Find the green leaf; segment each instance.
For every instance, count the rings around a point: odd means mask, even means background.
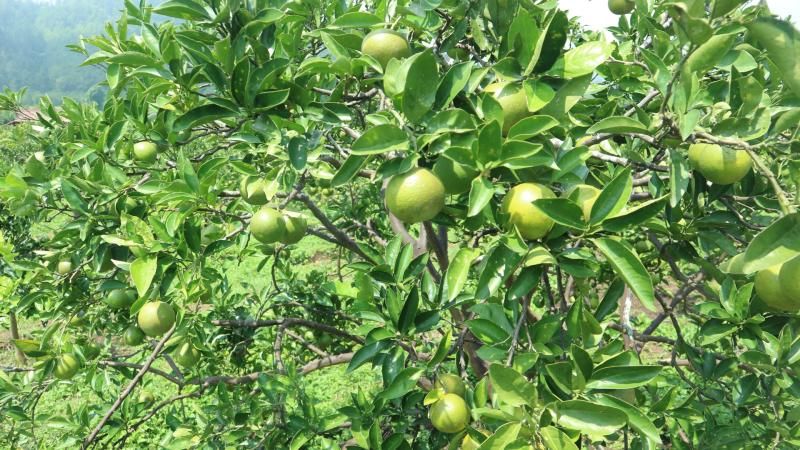
[[[742,267],[745,274],[753,273],[787,261],[800,253],[800,213],[793,213],[779,219],[757,235],[748,246],[744,254],[744,258]]]
[[[603,189],[592,207],[589,223],[596,224],[601,222],[608,217],[612,217],[622,210],[629,200],[632,189],[633,182],[630,169],[626,168],[619,172]]]
[[[622,400],[611,395],[602,394],[597,397],[597,402],[603,405],[616,408],[624,412],[627,416],[628,422],[633,429],[645,438],[656,444],[661,444],[661,439],[660,434],[658,429],[649,418],[636,407]]]
[[[444,335],[438,344],[437,349],[433,356],[428,362],[428,367],[431,368],[442,362],[447,356],[450,350],[452,339],[452,330],[449,328],[447,328]]]
[[[553,100],[556,94],[552,87],[540,80],[528,79],[523,84],[523,88],[527,98],[528,110],[531,112],[535,112],[540,110]]]
[[[535,206],[555,222],[573,229],[584,230],[586,226],[581,208],[571,200],[564,198],[548,198],[546,199],[540,199],[533,202]]]
[[[373,14],[365,12],[356,11],[344,14],[336,18],[336,19],[331,26],[341,28],[368,28],[383,22],[380,18]]]
[[[65,199],[72,210],[85,214],[88,214],[88,203],[82,197],[78,188],[68,180],[62,178],[61,183],[61,189]]]
[[[478,448],[478,450],[504,450],[510,448],[509,446],[516,440],[521,430],[521,424],[516,422],[510,422],[502,425],[496,430],[494,434],[485,440]]]
[[[387,389],[378,394],[379,397],[386,400],[392,400],[401,397],[413,389],[417,381],[425,371],[423,369],[414,367],[408,367],[399,372]]]
[[[446,300],[449,302],[455,299],[461,292],[468,278],[470,268],[472,263],[480,254],[480,250],[467,247],[459,249],[449,266],[445,280],[446,292]]]
[[[724,322],[718,319],[713,319],[713,318],[706,321],[702,326],[698,333],[699,344],[703,346],[710,345],[732,334],[738,330],[737,326],[733,324]]]
[[[648,383],[659,374],[662,368],[659,366],[615,366],[613,367],[604,367],[594,372],[585,387],[589,389],[629,389],[638,387]]]
[[[542,114],[552,116],[557,119],[565,118],[575,104],[582,99],[591,82],[591,75],[575,78],[570,80],[558,90],[553,98],[541,111]]]
[[[614,48],[613,44],[603,41],[595,41],[583,44],[566,52],[561,60],[557,61],[553,67],[549,72],[566,79],[570,79],[590,74],[611,55]]]
[[[732,46],[737,36],[734,32],[729,34],[715,35],[703,43],[690,55],[685,64],[686,69],[691,72],[705,72],[714,67],[722,59]]]
[[[477,177],[472,180],[469,196],[469,207],[467,215],[469,217],[477,216],[488,204],[491,200],[494,194],[494,187],[490,181],[483,177]]]
[[[293,168],[298,171],[302,171],[306,166],[308,155],[308,143],[304,137],[296,136],[289,141],[288,150],[289,158]]]
[[[565,428],[585,433],[593,437],[602,437],[613,433],[624,426],[627,422],[627,417],[625,413],[616,408],[596,404],[581,400],[571,400],[562,402],[556,404],[556,422]]]
[[[370,361],[381,351],[387,348],[391,345],[389,340],[380,340],[365,345],[355,352],[355,353],[347,368],[346,373],[349,373],[355,370],[362,365]]]
[[[539,431],[544,443],[549,450],[579,450],[570,437],[560,430],[552,426],[548,426],[540,429]]]
[[[474,319],[466,321],[466,323],[471,332],[482,341],[488,344],[493,344],[502,342],[509,338],[509,334],[502,328],[492,321],[485,319]]]
[[[154,8],[153,12],[157,14],[181,19],[192,20],[209,20],[210,18],[204,7],[192,0],[169,0]]]
[[[416,316],[420,301],[420,297],[418,287],[414,286],[407,297],[399,316],[398,324],[398,328],[401,333],[407,333],[413,325]]]
[[[554,127],[558,126],[558,121],[553,117],[542,115],[538,115],[528,117],[518,122],[511,127],[508,134],[508,139],[510,140],[514,139],[525,140],[538,135]]]
[[[784,82],[796,95],[800,95],[800,33],[791,23],[771,17],[759,17],[748,25],[750,32],[765,48],[769,58],[777,68]]]
[[[439,84],[436,94],[434,109],[440,109],[448,106],[458,94],[462,91],[469,81],[473,65],[471,62],[457,63],[449,69]]]
[[[236,111],[214,104],[208,104],[194,108],[175,120],[173,126],[173,130],[179,132],[197,126],[209,123],[221,119],[233,117],[237,114]]]
[[[587,134],[604,133],[618,134],[625,133],[633,133],[648,134],[648,130],[646,126],[637,120],[629,117],[619,116],[613,116],[601,120],[589,128],[586,132]]]
[[[622,278],[645,307],[652,311],[655,311],[655,302],[654,291],[651,278],[647,270],[635,254],[631,252],[628,248],[617,241],[609,238],[599,238],[592,241],[606,258],[616,273]]]
[[[604,229],[613,232],[620,232],[631,227],[641,224],[663,211],[668,198],[666,195],[659,198],[650,200],[609,219],[606,219],[602,224]]]
[[[350,155],[341,166],[332,179],[331,184],[332,187],[338,187],[346,184],[355,177],[368,160],[368,156]]]
[[[357,155],[367,155],[378,154],[393,151],[402,151],[408,149],[408,137],[404,131],[396,126],[391,124],[383,124],[370,128],[365,132],[352,144],[352,154]]]
[[[437,63],[432,51],[428,50],[410,57],[408,61],[408,73],[413,75],[406,78],[403,92],[402,109],[407,118],[412,122],[417,122],[431,110],[437,95],[438,78],[439,76]]]
[[[131,276],[140,298],[144,297],[151,285],[157,270],[158,263],[157,256],[153,255],[146,255],[137,258],[131,263],[130,268]]]
[[[200,182],[192,164],[182,151],[178,158],[178,169],[181,173],[181,177],[192,190],[196,193],[200,193]]]
[[[678,205],[685,194],[688,188],[691,177],[691,173],[687,161],[682,153],[674,149],[670,149],[670,204],[673,208]]]
[[[536,399],[536,391],[535,387],[516,371],[498,364],[492,364],[489,369],[489,373],[493,389],[499,401],[512,406],[519,406],[533,404]]]
[[[476,299],[485,299],[493,295],[506,280],[512,275],[521,259],[521,256],[504,245],[499,245],[488,256],[483,266],[481,274],[479,278],[477,290],[475,295]]]

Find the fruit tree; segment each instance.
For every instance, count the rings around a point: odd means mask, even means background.
[[[0,447],[35,448],[46,433],[67,448],[186,448],[363,449],[798,448],[800,441],[800,216],[796,211],[800,186],[800,34],[789,22],[773,16],[764,2],[737,0],[610,0],[607,5],[620,19],[607,32],[587,31],[554,0],[167,0],[152,6],[144,0],[126,0],[119,19],[100,36],[81,39],[72,49],[85,55],[85,65],[104,71],[107,96],[104,104],[41,100],[36,122],[29,127],[30,154],[20,154],[0,180],[0,312],[20,355],[0,373]],[[19,111],[21,94],[5,91],[0,108]]]

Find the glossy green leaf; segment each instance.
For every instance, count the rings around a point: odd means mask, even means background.
[[[492,384],[492,387],[500,402],[513,406],[520,406],[534,403],[536,399],[536,392],[535,387],[516,371],[498,364],[492,364],[489,369],[489,373]]]
[[[205,8],[198,2],[191,0],[168,0],[153,9],[153,12],[157,14],[181,19],[194,20],[208,20],[210,18]]]
[[[651,278],[647,270],[635,254],[626,247],[617,241],[610,238],[599,238],[591,240],[605,257],[616,273],[622,278],[645,307],[652,311],[655,311],[655,302],[654,291]]]
[[[470,78],[473,66],[471,62],[466,62],[453,65],[444,76],[439,84],[436,94],[434,106],[437,110],[448,106],[453,100],[466,86]]]
[[[578,450],[578,448],[570,437],[557,428],[550,426],[539,429],[539,431],[543,441],[548,450]]]
[[[769,58],[777,67],[784,82],[796,95],[800,95],[800,33],[791,23],[771,17],[760,17],[748,25],[749,32],[766,48]]]
[[[558,125],[558,121],[552,117],[543,115],[537,115],[523,119],[512,126],[508,134],[508,139],[514,139],[525,140],[538,135]]]
[[[478,450],[502,450],[506,449],[517,439],[522,427],[520,423],[510,422],[502,425],[496,430],[494,434],[485,440],[478,448]]]
[[[483,177],[477,177],[472,180],[469,196],[469,207],[467,215],[469,217],[479,214],[490,202],[494,194],[494,187],[490,181]]]
[[[236,112],[215,104],[207,104],[195,108],[185,113],[176,120],[173,125],[173,129],[178,132],[197,126],[202,125],[221,119],[234,117]]]
[[[586,132],[587,134],[604,133],[618,134],[629,133],[633,133],[648,134],[649,132],[646,126],[637,120],[629,117],[621,116],[614,116],[605,118],[591,126]]]
[[[473,262],[480,254],[480,250],[467,247],[462,247],[456,254],[449,266],[445,280],[446,282],[446,301],[453,301],[462,291],[468,279],[470,268]]]
[[[423,369],[414,367],[408,367],[399,372],[394,379],[389,387],[379,394],[380,398],[387,400],[392,400],[401,397],[413,389],[417,381],[425,371]]]
[[[626,168],[618,173],[602,190],[592,207],[589,222],[594,225],[601,222],[606,218],[614,216],[622,210],[628,202],[632,189],[633,180],[632,179],[631,170]]]
[[[557,223],[574,229],[581,230],[586,228],[582,209],[571,200],[564,198],[552,198],[548,199],[542,199],[536,200],[533,204],[541,211]]]
[[[435,57],[431,51],[425,51],[415,55],[408,59],[408,73],[414,75],[406,78],[403,92],[402,109],[407,118],[412,122],[417,122],[431,110],[437,95],[438,77],[438,68]]]
[[[750,243],[745,252],[742,267],[745,274],[753,273],[787,261],[800,253],[800,213],[794,213],[781,218],[759,233]]]
[[[587,382],[586,387],[589,389],[630,389],[642,386],[648,383],[660,373],[662,368],[659,366],[618,366],[614,367],[605,367],[595,371]]]
[[[156,273],[158,265],[158,258],[154,255],[147,255],[136,258],[131,264],[130,269],[131,277],[139,295],[139,297],[144,297],[151,285]]]
[[[601,394],[596,399],[597,402],[605,406],[613,407],[622,411],[627,415],[629,425],[637,432],[652,443],[657,444],[661,444],[661,438],[659,430],[647,416],[636,407],[618,398],[611,395]]]
[[[615,432],[624,426],[627,422],[627,417],[625,413],[617,408],[605,406],[581,400],[571,400],[557,403],[555,407],[557,423],[563,427],[597,437],[606,436]]]
[[[402,151],[408,148],[408,137],[404,131],[396,126],[391,124],[384,124],[370,128],[355,141],[352,146],[352,155],[367,155],[378,154],[393,151]]]

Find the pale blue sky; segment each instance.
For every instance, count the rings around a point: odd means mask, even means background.
[[[609,12],[607,6],[607,0],[559,0],[559,6],[563,9],[569,10],[572,14],[580,17],[583,24],[592,29],[602,29],[616,25],[618,21],[618,17]],[[782,17],[791,15],[793,21],[796,26],[800,23],[800,0],[768,0],[767,2],[772,12]],[[758,0],[753,0],[753,4]]]

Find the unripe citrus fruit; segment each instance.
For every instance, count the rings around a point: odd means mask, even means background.
[[[133,302],[131,299],[131,297],[127,291],[123,289],[115,289],[108,294],[104,300],[105,303],[112,308],[117,309],[121,309],[129,307]]]
[[[61,275],[66,275],[72,271],[73,269],[73,265],[71,261],[69,260],[62,260],[58,262],[57,267],[57,272]]]
[[[387,185],[385,196],[386,205],[390,212],[403,222],[410,224],[431,220],[444,208],[445,188],[439,178],[426,168],[415,168],[403,174],[394,176]]]
[[[67,353],[62,355],[58,358],[54,372],[54,377],[64,380],[72,379],[78,371],[80,365],[79,362],[75,356]]]
[[[284,244],[293,244],[298,242],[305,236],[307,229],[307,222],[305,218],[298,215],[283,215],[286,232],[281,242]]]
[[[588,221],[591,215],[591,210],[595,203],[601,192],[599,189],[589,185],[582,184],[573,187],[567,195],[567,198],[575,202],[582,209],[585,221]]]
[[[250,225],[250,230],[253,237],[262,243],[266,244],[270,244],[278,242],[285,238],[286,230],[286,226],[281,213],[274,209],[264,206],[257,211],[252,217]]]
[[[800,306],[800,304],[792,301],[781,288],[781,284],[779,280],[779,274],[782,266],[778,264],[758,272],[755,277],[755,290],[757,294],[766,305],[775,310],[782,311],[796,311]]]
[[[183,367],[190,368],[196,365],[200,358],[200,352],[191,342],[185,342],[173,353],[174,360]]]
[[[137,319],[139,327],[148,337],[157,337],[162,335],[171,329],[174,324],[176,319],[175,312],[171,306],[166,303],[159,301],[145,303],[138,313]]]
[[[392,58],[400,59],[405,58],[411,55],[411,51],[408,43],[405,37],[401,34],[392,30],[383,29],[373,31],[366,35],[362,42],[361,52],[372,57],[379,62],[384,69]]]
[[[735,183],[742,179],[749,172],[752,167],[752,161],[749,155],[744,151],[725,148],[715,144],[690,144],[688,155],[691,165],[696,169],[708,180],[715,184],[726,185]]]
[[[125,344],[129,346],[137,346],[141,344],[145,339],[145,335],[143,331],[138,327],[134,325],[130,325],[125,331],[123,336]]]
[[[458,376],[454,374],[442,374],[437,379],[435,383],[435,387],[442,390],[446,393],[454,394],[464,398],[466,391],[466,387],[462,379]]]
[[[265,190],[267,183],[265,179],[253,176],[249,176],[242,179],[240,185],[240,194],[243,200],[248,203],[254,205],[263,205],[267,203],[268,199]]]
[[[470,191],[472,180],[479,175],[479,171],[458,163],[441,155],[432,168],[432,172],[442,183],[447,194],[455,195]]]
[[[630,0],[608,0],[608,7],[611,12],[617,15],[623,15],[632,12],[635,6],[635,2]]]
[[[141,142],[137,142],[133,147],[133,156],[136,161],[144,163],[152,163],[156,161],[158,152],[158,148],[156,144],[152,142],[148,141],[143,141]]]
[[[780,286],[784,294],[794,307],[790,310],[795,311],[800,309],[800,255],[783,264],[779,273],[779,280]]]
[[[548,187],[534,183],[523,183],[512,188],[506,195],[501,206],[501,211],[508,216],[508,224],[517,228],[524,239],[533,240],[542,238],[551,230],[554,224],[553,220],[531,203],[542,198],[554,198],[555,194]]]
[[[528,109],[527,98],[523,88],[519,85],[510,83],[494,83],[489,85],[485,89],[486,92],[493,93],[494,98],[498,101],[503,111],[504,117],[502,135],[507,135],[511,127],[521,120],[531,115]]]
[[[153,403],[155,399],[152,393],[148,391],[144,390],[142,390],[139,394],[138,399],[139,403],[147,404],[148,405]]]
[[[460,396],[453,394],[445,394],[443,397],[432,405],[429,412],[429,416],[432,424],[438,431],[445,433],[457,433],[463,430],[469,423],[470,417],[468,408],[466,403]]]

